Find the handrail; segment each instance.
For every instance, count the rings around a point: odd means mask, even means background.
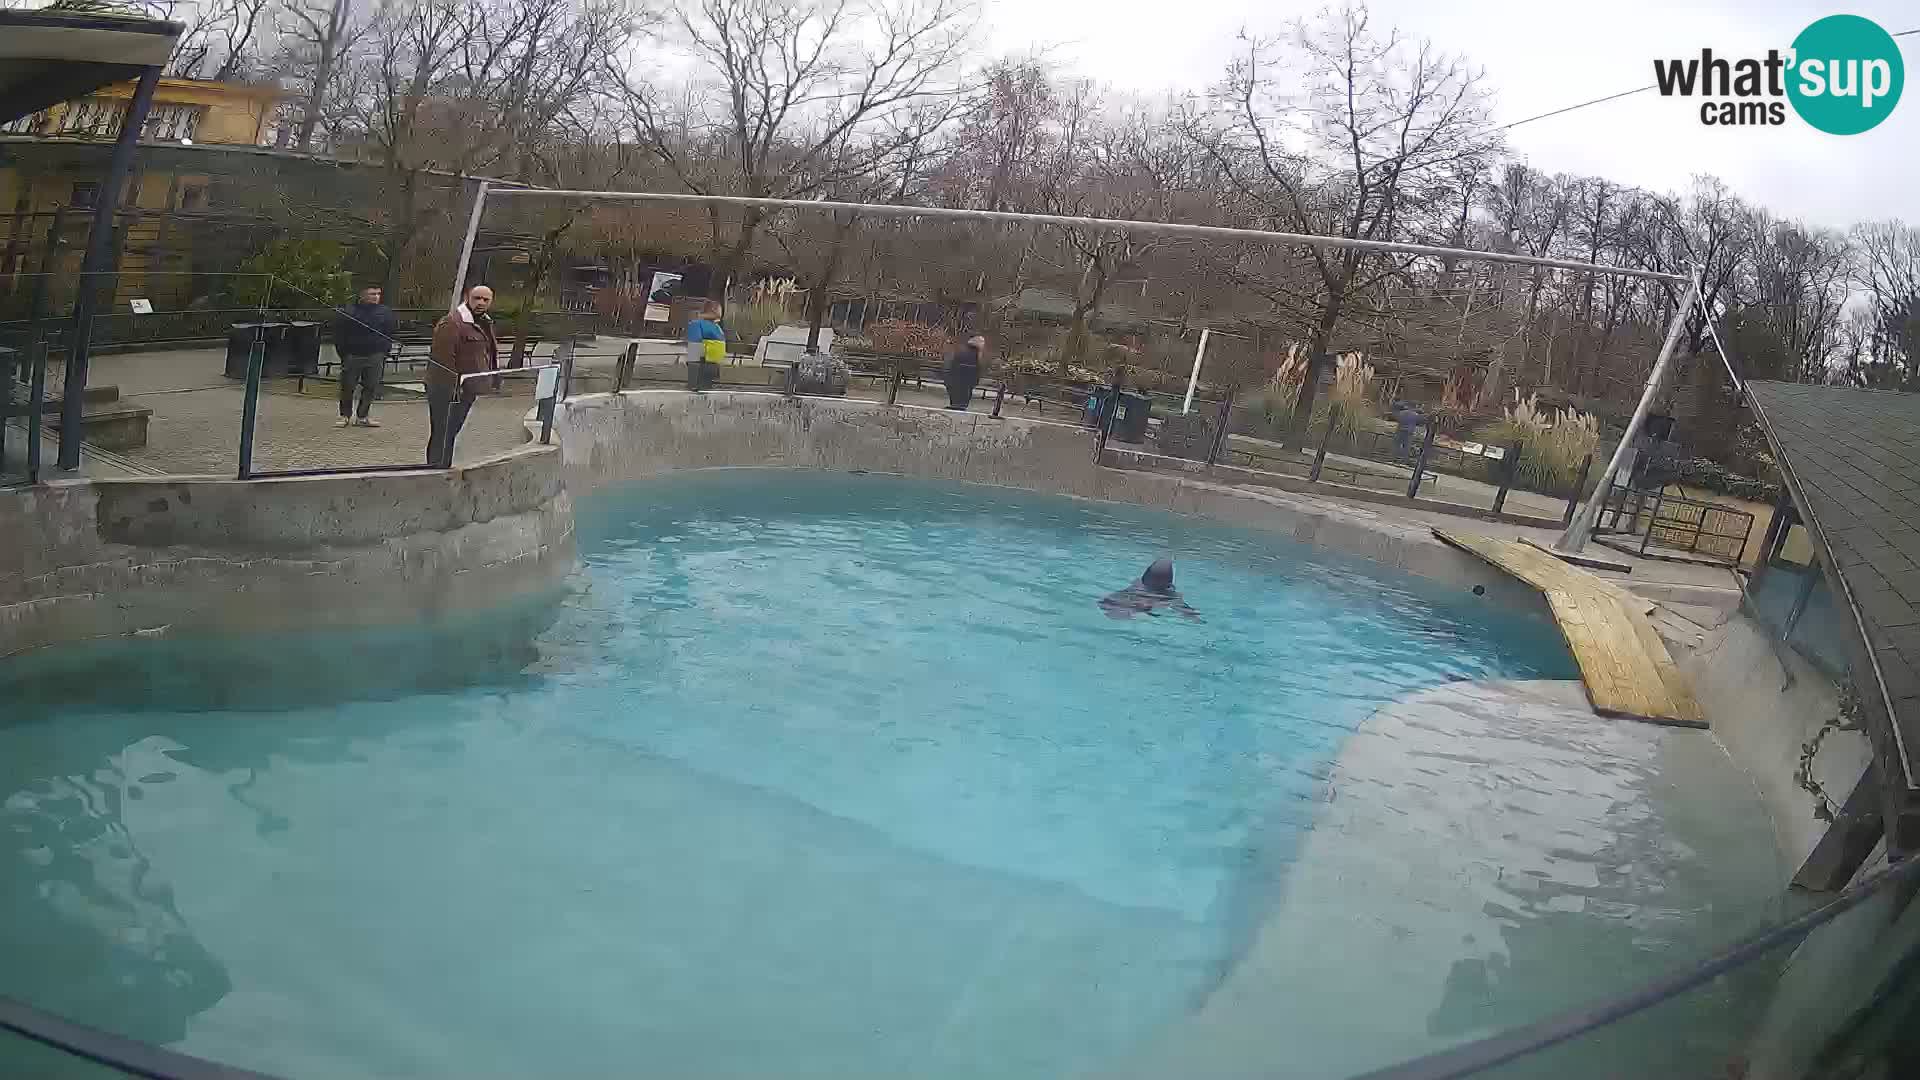
[[[67,1020],[11,998],[0,996],[0,1030],[10,1031],[29,1040],[122,1073],[151,1080],[277,1080],[273,1076],[233,1066],[224,1065]]]
[[[1833,900],[1786,922],[1754,932],[1693,967],[1665,975],[1600,1003],[1580,1006],[1497,1035],[1363,1074],[1351,1080],[1453,1080],[1479,1073],[1565,1042],[1673,999],[1784,945],[1797,943],[1816,929],[1887,888],[1920,880],[1920,859],[1910,859],[1895,864],[1839,894]]]

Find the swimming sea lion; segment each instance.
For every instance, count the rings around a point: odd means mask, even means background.
[[[1126,619],[1141,613],[1157,616],[1159,608],[1166,607],[1186,618],[1198,620],[1200,614],[1188,605],[1173,586],[1174,578],[1173,564],[1171,558],[1161,557],[1152,563],[1137,582],[1100,600],[1098,605],[1109,618]]]

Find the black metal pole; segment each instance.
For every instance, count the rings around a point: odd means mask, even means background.
[[[1216,464],[1228,438],[1230,419],[1231,405],[1235,389],[1230,388],[1222,401],[1217,415],[1215,428],[1206,459],[1206,464],[1210,467]]]
[[[1592,453],[1585,457],[1569,497],[1562,523],[1562,529],[1570,526],[1577,512],[1581,496],[1590,473],[1593,462]]]
[[[1310,482],[1319,482],[1331,439],[1339,421],[1340,407],[1336,402],[1329,410],[1327,425],[1315,455],[1309,478]]]
[[[29,483],[38,483],[42,459],[42,433],[45,398],[45,378],[49,349],[42,323],[45,313],[48,280],[62,236],[65,218],[65,207],[54,210],[38,272],[35,278],[30,311],[31,323],[29,338],[30,387],[28,420],[29,440],[27,446],[27,478]]]
[[[1434,441],[1436,432],[1436,424],[1429,420],[1415,461],[1406,496],[1411,500],[1417,498],[1419,488],[1421,484],[1424,468]]]
[[[1492,505],[1492,513],[1497,514],[1504,512],[1504,506],[1518,471],[1522,442],[1516,441],[1506,448],[1503,460],[1502,478]]]
[[[1002,407],[1006,394],[1006,383],[1003,381],[999,383],[990,418],[1001,418]]]
[[[80,450],[83,439],[83,397],[87,382],[89,339],[100,285],[98,279],[106,270],[124,183],[132,165],[142,127],[148,114],[160,74],[158,66],[143,69],[127,109],[109,163],[107,176],[99,188],[87,247],[80,270],[79,290],[74,308],[64,380],[58,463],[63,470],[76,470],[80,464]]]
[[[897,403],[897,398],[902,379],[902,370],[899,362],[897,358],[892,363],[885,404],[892,406]]]
[[[256,327],[254,344],[249,349],[248,370],[243,400],[239,452],[238,479],[246,480],[251,478],[258,398],[265,355],[264,324]]]
[[[1095,452],[1096,464],[1102,459],[1111,432],[1116,422],[1120,404],[1120,397],[1124,384],[1125,367],[1117,367],[1114,372],[1113,380],[1105,407],[1100,417]]]
[[[615,391],[620,392],[627,390],[637,359],[638,342],[630,342],[628,347],[624,350],[617,365]]]

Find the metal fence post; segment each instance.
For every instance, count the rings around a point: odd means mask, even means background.
[[[620,360],[616,368],[616,392],[625,391],[629,386],[637,360],[638,341],[632,341],[623,352]]]
[[[1656,492],[1653,507],[1647,518],[1647,526],[1643,533],[1640,548],[1640,554],[1644,556],[1650,543],[1653,529],[1658,520],[1664,497],[1664,487],[1660,491]],[[1638,508],[1637,505],[1635,514],[1637,526]]]
[[[1002,406],[1006,396],[1007,387],[1005,382],[1001,381],[998,385],[996,396],[990,418],[1001,419]]]
[[[258,400],[265,353],[264,323],[256,328],[254,341],[249,351],[248,370],[244,395],[239,450],[238,479],[246,480],[251,478]]]
[[[114,238],[124,236],[115,224],[121,210],[127,178],[138,149],[140,134],[149,113],[161,71],[160,67],[142,68],[109,158],[107,174],[96,193],[94,212],[78,277],[79,288],[75,298],[63,384],[58,463],[61,470],[77,470],[81,464],[81,447],[84,440],[83,399],[88,379],[90,344],[103,276],[112,272]]]
[[[1235,392],[1231,387],[1219,407],[1215,428],[1206,459],[1206,466],[1211,467],[1217,463],[1229,435],[1229,427],[1231,419],[1231,404]]]
[[[1562,524],[1563,529],[1571,525],[1579,506],[1579,501],[1590,473],[1594,457],[1589,453],[1584,459],[1576,480],[1570,493]]]
[[[1099,419],[1095,456],[1096,465],[1102,460],[1108,440],[1117,420],[1120,404],[1120,394],[1124,386],[1125,367],[1116,367],[1108,398],[1103,412]]]
[[[798,378],[797,374],[798,368],[797,362],[791,362],[787,368],[784,381],[783,396],[791,399],[798,397],[797,386]]]
[[[1413,471],[1407,491],[1407,498],[1411,500],[1417,498],[1423,474],[1436,434],[1436,424],[1429,419],[1421,445],[1413,465]]]
[[[891,371],[888,383],[886,401],[886,405],[895,405],[902,380],[902,372],[899,359],[895,358],[891,365]]]
[[[1519,470],[1519,462],[1523,443],[1516,441],[1506,448],[1503,462],[1502,477],[1492,505],[1492,513],[1497,514],[1503,513],[1506,500]]]
[[[574,358],[575,346],[570,336],[556,347],[556,362],[559,366],[557,400],[563,401],[570,398],[571,385],[574,369]]]
[[[1340,416],[1340,407],[1336,402],[1329,410],[1327,425],[1317,449],[1309,477],[1310,482],[1319,482],[1331,439],[1337,427]]]

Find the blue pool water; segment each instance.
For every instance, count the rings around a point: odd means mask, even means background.
[[[169,639],[113,642],[19,658],[0,668],[0,699],[25,703],[0,723],[0,991],[102,1026],[237,1064],[302,1076],[1062,1076],[1106,1069],[1218,986],[1284,885],[1288,864],[1323,804],[1329,765],[1360,720],[1398,694],[1455,679],[1573,677],[1572,665],[1548,623],[1278,539],[1141,510],[873,477],[745,471],[695,474],[600,496],[582,507],[580,569],[562,598],[448,628],[221,642]],[[1169,552],[1199,620],[1106,618],[1095,603]]]

